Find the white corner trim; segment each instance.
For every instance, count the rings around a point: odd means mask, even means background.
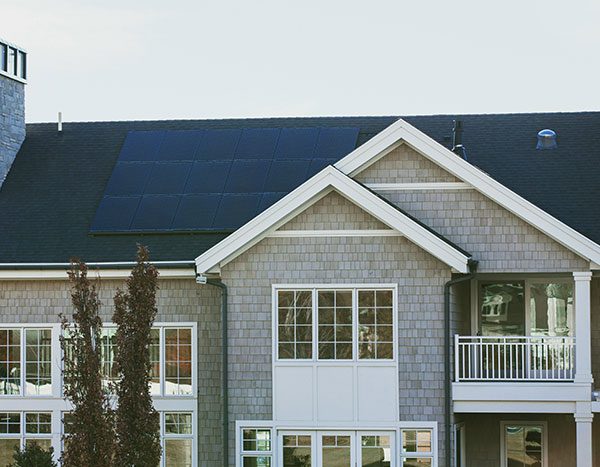
[[[335,190],[377,219],[401,233],[411,241],[456,270],[464,273],[468,272],[468,262],[470,258],[412,219],[361,185],[330,165],[314,176],[273,205],[196,259],[197,273],[207,273],[225,264],[257,243],[297,214],[327,194]]]
[[[400,119],[383,131],[336,163],[334,166],[349,176],[353,176],[389,152],[404,141],[422,155],[508,210],[580,256],[600,265],[600,245],[599,245],[512,191],[476,167],[466,161],[405,121]]]
[[[375,191],[403,191],[420,190],[418,191],[427,190],[459,190],[472,189],[473,187],[467,183],[463,182],[416,182],[414,183],[365,183],[365,186]]]
[[[401,233],[393,229],[382,229],[378,230],[374,229],[370,230],[366,229],[364,230],[280,230],[269,233],[266,237],[273,238],[283,238],[334,237],[378,237],[403,236]]]

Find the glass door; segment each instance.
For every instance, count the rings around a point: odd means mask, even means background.
[[[358,434],[358,458],[360,467],[391,467],[395,466],[394,459],[395,454],[394,449],[394,433],[370,433],[364,432]]]
[[[355,461],[355,437],[353,432],[328,432],[326,433],[319,433],[319,443],[318,448],[319,460],[318,467],[354,467]]]

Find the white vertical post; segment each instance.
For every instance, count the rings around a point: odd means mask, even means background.
[[[591,295],[590,290],[592,273],[589,271],[573,273],[575,284],[574,298],[575,310],[575,330],[576,340],[575,355],[576,363],[575,368],[576,372],[575,379],[575,383],[583,383],[591,385],[593,381],[591,369]]]
[[[592,467],[592,428],[593,414],[591,411],[591,402],[577,402],[576,405],[575,419],[576,425],[576,467]]]

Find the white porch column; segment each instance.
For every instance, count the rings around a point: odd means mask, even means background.
[[[576,425],[576,467],[592,467],[592,428],[593,414],[591,411],[591,403],[577,402],[576,407],[575,419]]]
[[[575,284],[574,296],[575,314],[575,323],[576,349],[575,353],[576,365],[576,369],[575,382],[580,383],[592,384],[593,381],[591,369],[591,294],[590,290],[592,274],[591,271],[573,273]]]

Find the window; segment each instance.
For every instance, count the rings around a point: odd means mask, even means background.
[[[26,54],[23,52],[19,51],[18,55],[19,59],[19,77],[23,79],[26,79],[27,72],[26,65]]]
[[[312,291],[278,291],[278,337],[279,341],[278,350],[280,358],[285,359],[312,359],[313,324],[312,303]]]
[[[545,436],[545,423],[502,422],[503,450],[502,467],[543,467],[547,465],[545,450],[546,449]]]
[[[164,413],[163,432],[163,443],[165,467],[191,467],[193,460],[193,432],[192,413],[168,412]]]
[[[272,459],[271,430],[260,428],[244,428],[242,431],[242,444],[241,448],[242,458],[242,467],[270,467]]]
[[[192,395],[193,360],[192,341],[193,327],[156,327],[151,330],[150,343],[150,358],[151,368],[150,375],[151,395]],[[101,337],[101,366],[104,385],[106,386],[117,381],[118,377],[114,360],[116,341],[116,327],[107,327],[102,330]]]
[[[358,290],[359,316],[359,358],[363,359],[393,359],[393,321],[392,292],[389,290]]]
[[[8,68],[8,48],[6,44],[4,44],[0,43],[0,70],[6,72],[7,72]]]
[[[335,435],[323,435],[321,438],[321,450],[322,462],[324,466],[341,466],[339,467],[351,466],[352,456],[352,436],[348,435]]]
[[[52,329],[19,328],[13,329],[0,329],[0,395],[48,395],[52,393],[52,380],[51,376],[52,356]],[[26,367],[24,372],[22,368],[22,361]]]
[[[283,463],[283,467],[311,467],[312,463],[312,438],[310,434],[287,434],[282,436]]]
[[[361,435],[361,467],[390,467],[392,464],[392,458],[391,435]]]
[[[570,282],[562,282],[550,283],[539,281],[528,283],[530,312],[529,313],[531,335],[540,336],[573,336],[574,323],[573,302],[573,284]]]
[[[402,431],[402,467],[431,467],[433,464],[433,453],[432,430],[428,429],[406,429]]]
[[[8,47],[8,71],[10,74],[17,75],[17,52],[16,48]]]
[[[39,412],[10,412],[8,413],[0,413],[0,465],[7,465],[12,463],[15,446],[21,448],[25,445],[33,444],[34,443],[47,450],[52,444],[51,423],[51,413]]]
[[[360,288],[341,288],[302,290],[277,290],[276,299],[277,359],[282,360],[334,360],[338,361],[375,360],[394,360],[394,294],[392,289]],[[313,330],[314,320],[317,324]]]

